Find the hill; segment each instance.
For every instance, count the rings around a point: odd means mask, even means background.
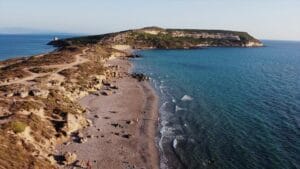
[[[146,28],[130,30],[113,33],[104,34],[100,35],[86,36],[64,39],[50,42],[49,45],[53,45],[59,47],[74,45],[98,44],[113,45],[128,45],[134,49],[146,49],[150,48],[169,49],[195,48],[204,47],[259,47],[264,45],[261,42],[245,32],[232,31],[222,30],[209,30],[187,29],[165,29],[157,27],[146,27]]]

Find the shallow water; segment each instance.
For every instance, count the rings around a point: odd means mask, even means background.
[[[225,169],[256,168],[265,169],[300,168],[300,42],[264,41],[267,47],[259,48],[215,48],[188,50],[157,50],[139,51],[143,58],[134,59],[136,72],[142,72],[151,77],[151,82],[160,95],[161,106],[160,111],[160,127],[159,145],[163,154],[161,162],[162,168],[202,168]]]

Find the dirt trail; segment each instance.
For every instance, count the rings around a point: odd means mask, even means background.
[[[24,83],[22,84],[29,83],[27,82],[33,80],[36,78],[42,77],[48,75],[52,76],[53,77],[59,77],[59,79],[63,80],[61,76],[60,78],[61,75],[58,74],[59,72],[64,70],[67,69],[71,68],[75,66],[86,62],[90,60],[87,59],[80,56],[87,54],[86,53],[86,52],[88,50],[87,48],[83,50],[82,53],[75,55],[76,60],[74,62],[67,64],[52,65],[46,66],[40,66],[43,68],[57,68],[59,69],[53,72],[47,73],[34,73],[29,71],[30,68],[33,68],[31,67],[23,69],[31,74],[31,75],[27,77],[20,79],[13,80],[9,82],[1,83],[0,82],[0,86],[11,85],[11,84]]]

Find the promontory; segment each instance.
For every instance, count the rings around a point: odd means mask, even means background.
[[[132,51],[142,49],[185,49],[215,47],[259,47],[264,45],[258,40],[244,32],[217,30],[167,29],[156,27],[146,27],[148,28],[137,29],[100,35],[76,37],[52,41],[48,43],[58,48],[52,52],[34,56],[11,59],[0,62],[0,169],[15,169],[32,168],[41,169],[74,167],[113,168],[158,168],[158,156],[154,139],[156,131],[158,115],[157,104],[157,96],[147,82],[147,78],[140,74],[134,74],[130,72],[131,64],[128,58],[133,56]]]

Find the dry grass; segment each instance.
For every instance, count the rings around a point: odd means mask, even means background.
[[[40,103],[33,101],[17,101],[11,105],[9,110],[12,112],[16,113],[17,112],[26,110],[24,111],[27,111],[38,110],[44,107],[43,106],[41,103]]]
[[[60,92],[56,90],[50,90],[50,92],[47,99],[43,99],[43,101],[45,104],[45,109],[48,116],[51,116],[53,112],[55,109],[59,109],[64,112],[69,113],[76,114],[79,112],[77,111],[82,109],[80,106],[69,99],[62,94],[58,93]]]
[[[53,72],[57,70],[56,68],[47,68],[39,67],[35,67],[28,70],[34,73],[48,73]]]
[[[33,151],[34,149],[32,145],[27,144],[21,140],[16,136],[9,134],[8,134],[2,129],[0,129],[0,169],[31,169],[54,169],[55,167],[51,165],[49,161],[45,159],[39,159],[28,153]]]
[[[23,68],[13,68],[3,67],[5,68],[1,68],[0,71],[0,81],[2,81],[6,79],[21,78],[23,78],[29,76],[30,74],[22,69]]]

